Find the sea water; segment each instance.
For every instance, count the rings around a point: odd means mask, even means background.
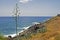
[[[34,24],[34,23],[39,22],[44,22],[51,18],[49,15],[49,17],[45,16],[46,17],[42,16],[43,17],[35,16],[22,16],[18,18],[18,27],[17,28],[18,32],[22,32],[22,30],[27,28]],[[12,34],[12,36],[17,35],[15,34],[16,32],[16,22],[14,17],[0,17],[0,33],[4,35],[7,35]]]

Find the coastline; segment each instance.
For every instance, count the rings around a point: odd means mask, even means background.
[[[32,27],[34,25],[40,24],[40,22],[33,22],[32,25],[28,26],[29,27],[25,27],[21,28],[24,30],[19,31],[16,36],[16,33],[12,34],[4,35],[4,37],[9,37],[7,36],[15,37],[26,30],[28,30],[28,28]]]

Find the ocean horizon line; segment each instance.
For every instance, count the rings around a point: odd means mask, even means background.
[[[55,17],[53,16],[18,16],[21,17]],[[1,17],[16,17],[14,16],[0,16]]]

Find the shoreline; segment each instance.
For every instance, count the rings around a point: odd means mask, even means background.
[[[23,30],[22,30],[16,34],[17,33],[12,34],[4,35],[4,37],[8,37],[9,36],[14,37],[18,35],[26,30],[29,30],[27,29],[36,24],[40,24],[40,22],[33,22],[32,25],[31,25],[27,27],[23,27]]]
[[[23,27],[23,31],[22,29],[19,33],[18,31],[17,35],[16,34],[16,33],[12,34],[4,35],[4,37],[9,37],[7,36],[15,37],[16,36],[18,35],[29,28],[30,27],[32,26],[27,26],[29,27]]]

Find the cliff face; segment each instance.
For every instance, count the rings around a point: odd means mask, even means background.
[[[59,37],[60,33],[60,15],[56,15],[58,16],[53,17],[45,22],[44,23],[38,24],[32,26],[26,30],[24,32],[20,33],[19,39],[22,40],[60,40],[60,35]],[[34,33],[35,33],[35,34],[34,35]],[[27,34],[27,35],[26,36],[26,34]],[[29,34],[30,34],[30,35],[29,36]]]

